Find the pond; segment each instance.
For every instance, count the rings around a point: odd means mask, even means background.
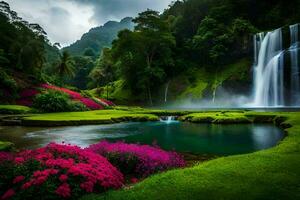
[[[174,121],[168,123],[163,121],[159,122],[141,122],[125,123],[106,125],[79,126],[71,127],[47,128],[28,127],[16,126],[12,127],[0,126],[0,141],[9,141],[14,142],[17,148],[36,148],[47,144],[50,142],[64,142],[74,144],[84,147],[97,142],[102,139],[106,139],[112,141],[123,140],[130,143],[151,144],[157,144],[162,148],[168,150],[175,150],[179,152],[187,152],[199,154],[231,155],[251,152],[272,147],[276,145],[284,136],[283,131],[273,125],[263,124],[244,124],[224,125],[202,124],[196,124]]]

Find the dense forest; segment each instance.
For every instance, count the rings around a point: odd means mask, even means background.
[[[41,82],[47,82],[52,84],[76,87],[80,89],[88,89],[97,95],[123,103],[136,103],[147,104],[160,103],[166,100],[164,96],[165,88],[169,88],[169,95],[171,100],[190,97],[196,99],[208,97],[212,99],[219,85],[235,90],[246,91],[250,84],[253,41],[253,34],[259,32],[286,26],[300,21],[300,16],[297,12],[300,8],[300,0],[287,1],[279,0],[268,0],[264,1],[254,0],[185,0],[183,1],[175,1],[162,13],[150,9],[142,12],[130,22],[131,18],[126,18],[119,23],[115,22],[109,22],[102,27],[92,29],[79,40],[69,47],[59,50],[59,44],[50,44],[44,30],[37,24],[31,24],[22,20],[5,2],[1,2],[0,7],[1,11],[0,20],[1,32],[0,50],[1,96],[16,98],[17,92],[20,88]],[[118,35],[111,45],[106,42],[112,40],[117,36],[108,31],[113,32]],[[132,21],[135,25],[132,30]]]

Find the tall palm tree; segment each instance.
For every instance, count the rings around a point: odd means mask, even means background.
[[[70,77],[74,77],[75,76],[74,67],[75,63],[71,56],[70,55],[67,51],[64,51],[61,56],[58,65],[56,66],[57,74],[62,78],[66,76]]]

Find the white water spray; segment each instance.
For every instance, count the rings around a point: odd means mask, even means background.
[[[268,33],[263,37],[264,34],[261,33],[255,36],[255,47],[257,56],[255,59],[256,62],[254,68],[254,105],[263,107],[276,106],[284,106],[284,101],[283,94],[284,96],[283,71],[283,63],[284,59],[282,47],[282,32],[281,28]]]

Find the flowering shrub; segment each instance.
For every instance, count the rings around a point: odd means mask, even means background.
[[[103,109],[103,106],[99,104],[98,104],[94,101],[92,99],[83,97],[80,93],[64,88],[61,88],[59,87],[46,84],[42,84],[41,87],[47,89],[51,89],[53,90],[62,92],[68,94],[71,98],[75,100],[80,101],[87,107],[94,110],[99,110]]]
[[[17,104],[27,106],[31,106],[33,102],[33,99],[38,93],[39,95],[39,91],[35,89],[29,88],[24,90],[19,94],[20,98],[17,100]]]
[[[102,156],[76,146],[55,144],[51,143],[45,147],[34,150],[28,150],[13,155],[0,153],[0,158],[6,160],[6,162],[0,162],[0,199],[64,199],[69,198],[76,199],[87,193],[94,192],[102,192],[109,189],[115,189],[120,188],[123,184],[123,175]]]
[[[157,172],[166,170],[178,167],[184,167],[185,163],[182,157],[175,152],[168,152],[163,150],[158,147],[151,146],[147,145],[129,144],[123,143],[125,142],[110,143],[107,141],[101,141],[100,143],[92,145],[87,149],[106,157],[112,164],[116,166],[125,174],[133,174],[145,177],[149,175]]]

